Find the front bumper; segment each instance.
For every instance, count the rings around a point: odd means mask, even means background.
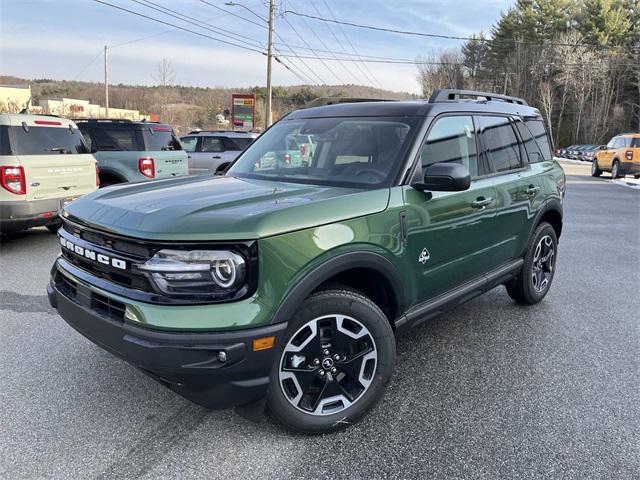
[[[70,326],[99,346],[123,359],[181,395],[208,408],[217,409],[248,404],[265,397],[269,383],[269,373],[272,365],[275,348],[253,351],[252,345],[253,339],[276,335],[276,345],[287,327],[286,323],[233,331],[215,333],[162,331],[137,326],[122,317],[120,303],[95,292],[88,286],[62,273],[54,268],[52,280],[47,289],[50,303]],[[220,352],[224,352],[225,360],[221,360]]]
[[[0,232],[8,233],[38,226],[44,226],[58,222],[58,212],[61,206],[61,199],[48,199],[46,200],[5,202],[0,202]]]

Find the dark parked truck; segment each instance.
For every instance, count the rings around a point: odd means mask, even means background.
[[[106,186],[127,182],[136,182],[184,175],[188,175],[188,163],[187,154],[183,149],[179,140],[170,125],[146,122],[136,122],[128,120],[79,120],[77,124],[97,161],[100,172],[101,185]]]
[[[544,298],[554,278],[566,177],[554,159],[539,111],[517,98],[467,91],[436,91],[429,101],[344,103],[295,111],[263,134],[232,165],[225,176],[178,178],[115,187],[92,194],[65,207],[60,238],[62,254],[55,262],[48,291],[51,303],[68,323],[85,336],[187,398],[214,409],[235,406],[250,416],[262,411],[292,430],[310,433],[332,432],[356,422],[380,400],[394,368],[396,336],[440,313],[502,284],[517,303],[533,304]],[[264,157],[286,149],[291,136],[307,138],[314,154],[305,162],[265,162]]]

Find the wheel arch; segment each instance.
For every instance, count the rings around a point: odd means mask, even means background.
[[[306,274],[302,280],[289,290],[277,307],[271,323],[278,323],[286,321],[291,318],[307,296],[313,292],[329,286],[334,286],[338,285],[352,289],[366,296],[376,304],[385,314],[393,328],[395,319],[403,313],[405,308],[404,289],[402,278],[393,264],[382,255],[374,252],[357,251],[343,253],[329,259]]]
[[[124,183],[128,181],[123,175],[116,171],[112,169],[106,168],[100,168],[99,177],[102,184],[103,179],[113,179],[117,181],[112,183]]]

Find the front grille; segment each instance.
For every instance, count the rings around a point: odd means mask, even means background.
[[[118,285],[147,292],[153,291],[148,279],[143,273],[135,269],[131,265],[143,263],[154,254],[148,246],[126,240],[100,232],[82,229],[65,222],[61,235],[83,247],[101,252],[111,257],[115,257],[127,261],[127,267],[124,271],[109,264],[104,264],[63,247],[62,252],[63,257],[73,265],[96,276]]]
[[[126,304],[97,293],[67,277],[59,272],[57,272],[54,278],[54,283],[56,287],[63,295],[79,305],[86,307],[102,317],[107,317],[119,321],[123,321],[126,309]]]

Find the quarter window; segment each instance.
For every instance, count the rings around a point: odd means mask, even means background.
[[[472,116],[449,116],[438,119],[432,127],[422,148],[421,155],[421,162],[423,168],[434,163],[444,162],[449,163],[460,163],[468,169],[472,178],[478,177],[478,159],[475,134]]]
[[[543,156],[544,160],[553,160],[552,151],[549,139],[546,130],[542,121],[540,120],[526,120],[525,123],[528,128],[533,136]]]
[[[487,156],[495,172],[501,172],[521,168],[522,164],[520,158],[518,141],[514,131],[508,118],[502,117],[480,116],[477,117]]]

